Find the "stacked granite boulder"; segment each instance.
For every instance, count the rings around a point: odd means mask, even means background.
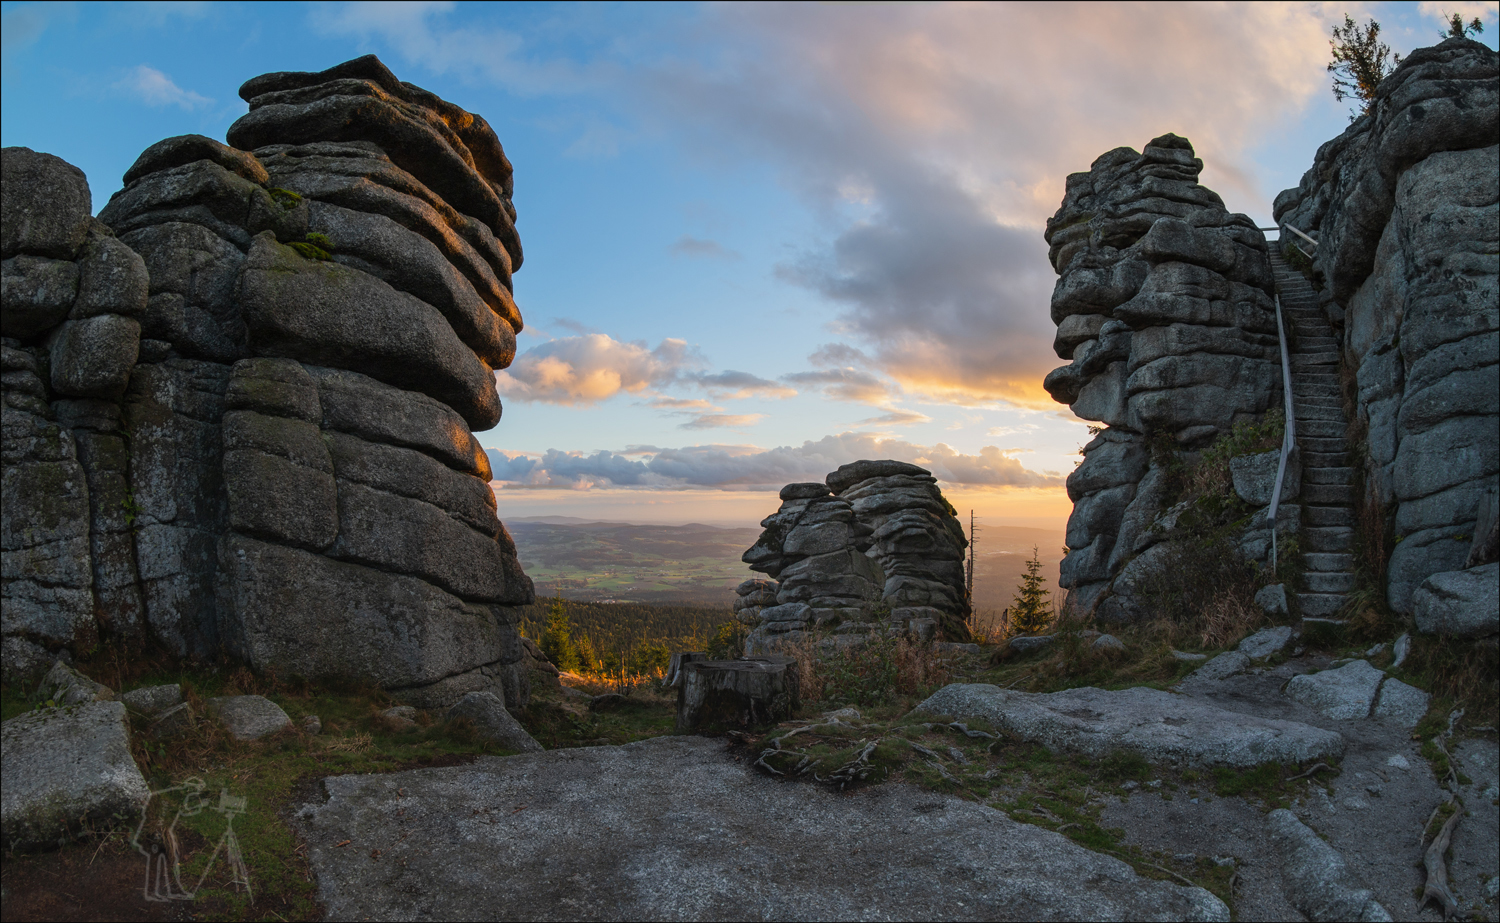
[[[496,511],[487,456],[473,435],[501,418],[493,372],[512,361],[521,320],[511,294],[511,274],[521,265],[509,163],[485,120],[397,79],[372,55],[317,73],[269,73],[241,87],[251,111],[229,128],[229,146],[198,135],[167,139],[144,151],[96,222],[81,172],[43,154],[5,150],[5,670],[24,673],[97,633],[143,630],[182,655],[234,654],[261,670],[372,681],[416,705],[438,707],[475,691],[499,691],[515,706],[528,696],[514,608],[535,599]],[[46,569],[71,568],[64,581]]]
[[[52,664],[49,652],[68,645],[90,648],[103,633],[129,637],[140,634],[144,612],[136,577],[127,445],[120,405],[137,360],[149,279],[143,260],[91,214],[91,197],[84,173],[58,158],[24,148],[7,148],[3,154],[3,323],[0,362],[3,372],[3,512],[0,547],[3,558],[3,672],[8,678],[17,666],[31,673]]]
[[[756,626],[746,647],[764,649],[774,638],[795,639],[811,627],[848,632],[910,630],[928,637],[936,630],[949,640],[967,640],[968,604],[962,554],[968,543],[954,513],[927,470],[900,461],[855,461],[828,475],[826,482],[794,483],[781,489],[781,509],[761,522],[765,532],[741,559],[753,569],[780,581],[747,581],[739,587],[741,620]]]
[[[1420,614],[1423,596],[1448,597],[1438,584],[1489,586],[1488,598],[1452,603],[1459,609],[1483,605],[1494,620],[1494,525],[1500,461],[1500,268],[1495,257],[1500,244],[1500,146],[1500,55],[1466,38],[1450,38],[1433,47],[1416,49],[1379,85],[1371,111],[1321,147],[1299,186],[1278,194],[1273,210],[1284,240],[1294,240],[1289,225],[1317,239],[1308,270],[1331,323],[1342,330],[1343,365],[1357,376],[1356,427],[1367,430],[1356,465],[1363,471],[1365,495],[1387,510],[1396,539],[1387,568],[1387,597],[1396,612]],[[1467,581],[1460,576],[1466,570],[1489,567],[1485,580]]]
[[[1068,590],[1067,605],[1077,611],[1095,613],[1125,565],[1157,539],[1151,526],[1162,512],[1166,479],[1151,458],[1150,437],[1160,434],[1181,453],[1199,451],[1243,421],[1257,419],[1281,401],[1281,374],[1274,303],[1274,283],[1264,237],[1249,217],[1228,212],[1219,196],[1196,181],[1203,166],[1186,139],[1170,134],[1152,140],[1141,152],[1121,147],[1099,157],[1088,172],[1069,175],[1063,204],[1046,225],[1050,259],[1059,276],[1051,301],[1057,355],[1072,362],[1049,373],[1043,385],[1079,417],[1106,425],[1084,449],[1084,460],[1066,482],[1073,503],[1059,583]]]

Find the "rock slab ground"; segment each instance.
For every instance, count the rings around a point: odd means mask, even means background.
[[[943,688],[916,707],[919,711],[965,718],[982,718],[1019,737],[1062,751],[1079,752],[1098,757],[1117,749],[1135,751],[1150,760],[1197,767],[1224,766],[1247,768],[1266,762],[1299,762],[1343,755],[1344,741],[1338,733],[1283,719],[1258,717],[1228,710],[1184,696],[1143,687],[1116,691],[1084,688],[1041,694],[1004,690],[989,684],[954,684]]]
[[[4,785],[0,789],[0,832],[6,849],[47,848],[72,838],[88,822],[104,827],[115,819],[138,816],[149,797],[148,788],[130,753],[124,705],[118,702],[92,702],[42,710],[7,720],[0,731],[0,762],[3,766]]]
[[[762,777],[728,755],[719,741],[674,736],[627,745],[486,758],[468,766],[326,779],[327,801],[304,806],[296,816],[329,919],[941,919],[1040,920],[1063,919],[1229,920],[1228,908],[1205,890],[1141,878],[1123,862],[1078,847],[1060,835],[1016,822],[992,808],[902,785],[880,786],[846,796]]]

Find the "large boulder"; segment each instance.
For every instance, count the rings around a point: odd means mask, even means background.
[[[1480,638],[1500,633],[1500,564],[1492,563],[1466,570],[1436,573],[1426,578],[1413,596],[1413,610],[1418,631],[1460,638]]]
[[[730,919],[752,915],[769,919],[1029,919],[1228,920],[1228,907],[1204,889],[1140,877],[1123,861],[1082,847],[1062,836],[979,803],[903,785],[885,786],[868,796],[834,797],[812,785],[779,784],[734,761],[718,740],[673,735],[630,744],[483,758],[468,766],[327,778],[321,795],[295,816],[327,913],[334,918],[473,919],[504,913],[525,919],[564,913],[573,919]],[[857,848],[829,849],[830,836],[849,836]]]
[[[1114,578],[1155,539],[1150,526],[1160,513],[1169,477],[1148,459],[1147,434],[1160,434],[1188,450],[1198,450],[1230,431],[1235,423],[1262,415],[1280,400],[1281,380],[1271,274],[1264,237],[1249,217],[1229,213],[1218,195],[1197,183],[1202,164],[1187,139],[1169,133],[1152,140],[1140,152],[1120,147],[1096,158],[1088,172],[1069,175],[1061,207],[1046,225],[1049,258],[1059,277],[1050,302],[1058,356],[1071,362],[1047,375],[1044,387],[1078,416],[1105,424],[1083,451],[1084,461],[1067,479],[1074,505],[1059,580],[1068,610],[1113,619],[1136,618],[1141,607]],[[1235,487],[1256,505],[1268,503],[1275,462],[1267,482],[1264,459],[1236,461]],[[1296,496],[1295,471],[1282,496]]]
[[[1011,735],[1058,750],[1081,753],[1096,758],[1116,750],[1133,751],[1152,761],[1174,763],[1190,767],[1251,767],[1267,762],[1297,763],[1342,755],[1346,743],[1339,734],[1293,721],[1261,718],[1226,710],[1188,697],[1142,687],[1116,691],[1084,688],[1041,694],[1013,691],[986,684],[950,684],[919,704],[915,711],[964,718],[983,718]]]
[[[149,789],[130,752],[125,705],[108,701],[47,708],[5,721],[0,727],[0,759],[3,763],[4,786],[0,788],[0,829],[5,849],[25,850],[55,847],[91,829],[100,829],[138,817],[149,798]]]
[[[165,139],[144,150],[96,220],[82,173],[57,158],[16,147],[4,151],[4,527],[4,676],[31,679],[66,649],[90,647],[101,638],[151,635],[179,656],[237,655],[258,669],[371,682],[423,707],[446,707],[471,691],[494,691],[523,706],[530,690],[512,607],[533,602],[534,590],[496,513],[488,458],[473,434],[501,417],[494,372],[511,363],[522,321],[510,289],[521,260],[510,164],[486,121],[392,75],[369,55],[319,73],[277,73],[254,78],[241,89],[250,111],[229,129],[229,145],[197,134]]]
[[[1475,535],[1493,530],[1494,520],[1481,521],[1494,502],[1496,474],[1500,472],[1500,412],[1494,400],[1500,371],[1500,270],[1493,258],[1500,239],[1495,203],[1500,195],[1500,149],[1496,145],[1500,113],[1500,54],[1478,42],[1456,37],[1411,52],[1380,85],[1368,114],[1321,147],[1299,186],[1278,195],[1273,213],[1278,224],[1312,234],[1318,241],[1308,273],[1321,286],[1320,299],[1331,322],[1342,327],[1343,365],[1354,373],[1357,393],[1354,411],[1368,433],[1361,444],[1369,494],[1388,510],[1397,539],[1386,568],[1388,603],[1400,614],[1415,614],[1419,590],[1429,577],[1486,562],[1469,559]]]

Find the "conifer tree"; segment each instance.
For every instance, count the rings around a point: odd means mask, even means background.
[[[1332,61],[1326,68],[1333,76],[1333,93],[1340,102],[1350,97],[1359,100],[1362,108],[1356,113],[1351,113],[1351,122],[1370,111],[1374,103],[1378,84],[1401,63],[1401,54],[1392,54],[1390,47],[1379,41],[1380,24],[1372,19],[1362,28],[1346,13],[1344,26],[1334,26],[1330,41]],[[1393,58],[1395,63],[1388,63],[1388,58]]]
[[[1044,629],[1051,619],[1050,592],[1045,589],[1046,579],[1041,573],[1042,565],[1039,559],[1039,550],[1035,545],[1033,557],[1026,565],[1027,573],[1023,577],[1010,611],[1012,629],[1017,633],[1031,633]]]
[[[558,595],[548,611],[546,623],[540,645],[543,652],[561,671],[576,671],[579,666],[578,652],[571,635],[572,626],[568,617],[564,600]]]

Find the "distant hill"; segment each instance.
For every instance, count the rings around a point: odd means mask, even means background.
[[[559,595],[569,599],[594,602],[619,601],[679,605],[728,606],[734,599],[733,588],[746,577],[755,576],[740,560],[741,555],[760,535],[759,527],[725,527],[697,523],[670,525],[593,521],[576,517],[551,516],[506,519],[507,527],[515,540],[523,567],[533,579],[539,596]],[[978,609],[1003,608],[1009,604],[1036,545],[1050,589],[1055,593],[1063,536],[1062,531],[1030,527],[984,526],[981,522],[976,549],[975,603]]]

